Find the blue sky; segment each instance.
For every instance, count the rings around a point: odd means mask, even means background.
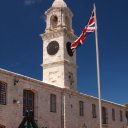
[[[42,41],[39,35],[44,32],[45,26],[45,18],[44,13],[52,4],[53,0],[4,0],[0,2],[0,68],[1,68],[18,73],[37,79],[42,80],[42,69],[40,65],[42,64]],[[128,41],[128,31],[127,33],[128,25],[128,16],[127,14],[128,10],[127,6],[128,2],[127,0],[97,0],[96,3],[97,11],[98,29],[100,60],[101,82],[101,94],[103,99],[123,104],[128,103]],[[87,94],[97,96],[97,91],[96,68],[95,41],[94,34],[90,34],[86,39],[84,45],[77,49],[78,79],[78,90]],[[70,8],[74,14],[73,21],[73,28],[76,35],[80,35],[81,31],[86,24],[92,10],[93,0],[81,0],[77,1],[69,0],[65,0],[67,4]]]

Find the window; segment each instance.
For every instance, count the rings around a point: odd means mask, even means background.
[[[52,29],[57,27],[58,21],[58,17],[56,15],[52,15],[50,19],[51,27]]]
[[[7,84],[1,81],[0,82],[0,104],[2,105],[6,105],[6,92]]]
[[[84,116],[84,102],[83,101],[79,101],[79,114],[80,116]]]
[[[70,89],[73,89],[74,86],[72,85],[74,84],[73,73],[69,72],[68,74],[70,86]]]
[[[95,118],[96,118],[96,105],[94,104],[92,104],[92,117]]]
[[[30,113],[33,117],[34,115],[34,93],[33,92],[28,90],[24,90],[23,95],[23,114],[25,117],[27,113],[28,114],[30,115]]]
[[[52,94],[50,96],[50,112],[56,112],[56,95]]]
[[[115,109],[112,109],[112,120],[115,121]]]
[[[102,107],[102,123],[104,124],[108,124],[107,111],[108,110],[104,107]]]
[[[120,112],[120,121],[123,121],[123,113],[121,109]]]
[[[128,125],[128,111],[126,111],[126,119]]]
[[[70,28],[70,21],[68,16],[65,17],[65,22],[67,27]]]

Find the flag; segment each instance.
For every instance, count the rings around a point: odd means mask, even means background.
[[[86,25],[81,34],[71,45],[71,49],[73,50],[77,48],[79,45],[83,44],[87,34],[91,33],[95,31],[95,22],[94,9],[93,9],[92,13],[87,25]]]

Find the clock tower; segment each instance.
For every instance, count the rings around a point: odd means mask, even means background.
[[[45,32],[41,35],[43,42],[43,81],[56,86],[63,88],[67,88],[71,89],[76,90],[77,78],[76,73],[77,75],[76,70],[77,66],[76,65],[76,52],[72,53],[72,51],[70,48],[71,43],[77,38],[74,34],[73,30],[72,29],[72,17],[73,15],[70,9],[69,9],[64,1],[65,0],[54,0],[54,1],[51,8],[50,8],[45,12],[46,18],[46,27]]]

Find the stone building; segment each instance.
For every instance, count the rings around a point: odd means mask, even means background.
[[[39,128],[99,128],[98,98],[81,93],[77,91],[77,75],[76,55],[71,52],[69,47],[73,41],[77,38],[73,31],[72,26],[72,17],[73,15],[71,11],[63,0],[55,0],[52,5],[52,7],[45,12],[46,18],[46,27],[45,31],[41,36],[43,40],[43,81],[41,81],[8,71],[0,69],[0,128],[18,128],[22,123],[25,116],[31,112],[31,117],[35,120],[33,120]],[[103,100],[102,101],[102,118],[103,128],[128,128],[128,108],[124,105],[122,105]]]

